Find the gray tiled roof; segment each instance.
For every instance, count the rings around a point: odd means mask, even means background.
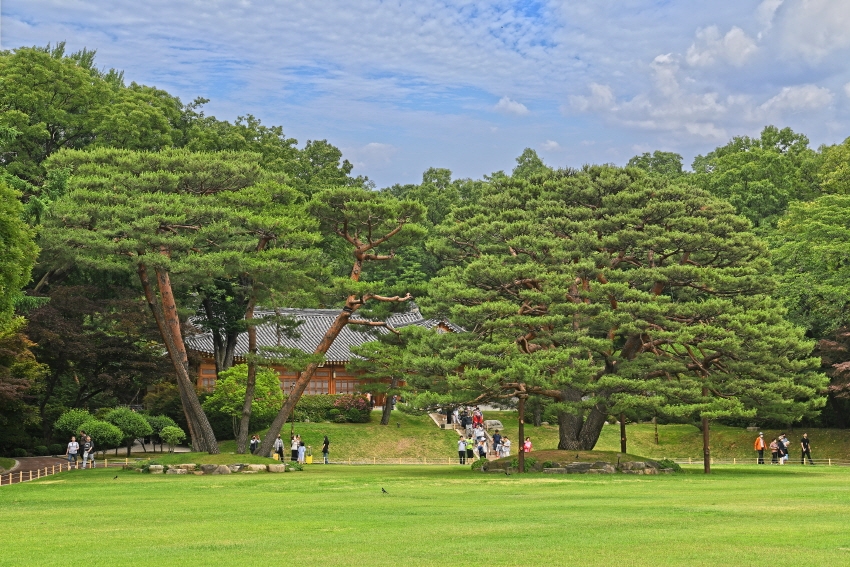
[[[273,347],[278,346],[299,349],[308,353],[312,353],[341,310],[331,309],[301,309],[281,308],[274,310],[258,308],[255,313],[255,317],[260,318],[268,316],[285,316],[301,322],[296,328],[297,338],[291,338],[279,332],[276,324],[269,322],[257,326],[257,341],[262,355],[262,347]],[[390,332],[382,327],[370,327],[355,325],[346,325],[336,339],[326,355],[326,362],[346,363],[355,357],[348,347],[356,346],[375,340],[378,333]],[[386,323],[393,328],[401,328],[411,325],[417,325],[429,329],[442,325],[455,332],[463,331],[462,328],[449,322],[436,319],[424,319],[417,307],[413,306],[410,310],[404,313],[396,313],[387,318]],[[214,351],[211,332],[188,336],[185,340],[187,348],[198,352],[212,355]],[[241,357],[248,353],[247,333],[243,332],[238,336],[235,357]],[[353,318],[358,318],[356,312]]]

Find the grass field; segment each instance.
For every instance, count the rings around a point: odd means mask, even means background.
[[[0,470],[9,470],[13,467],[15,463],[15,459],[9,458],[0,457]]]
[[[719,467],[708,477],[695,468],[678,475],[653,477],[551,475],[500,475],[470,472],[467,467],[314,465],[299,473],[214,476],[153,476],[112,470],[76,471],[0,489],[0,506],[6,528],[0,553],[0,566],[62,566],[78,562],[91,566],[155,565],[184,566],[242,564],[398,565],[539,565],[620,566],[663,565],[850,565],[850,535],[845,524],[850,505],[850,468]]]
[[[654,443],[654,425],[646,424],[627,424],[627,448],[629,453],[657,459],[687,457],[702,458],[702,432],[692,425],[659,425],[659,445]],[[758,433],[712,423],[711,430],[711,448],[713,457],[719,459],[754,459],[753,441]],[[806,429],[811,440],[813,457],[817,459],[829,458],[850,461],[850,430],[824,429]],[[558,447],[558,424],[536,427],[526,425],[526,435],[532,437],[534,449],[552,449]],[[595,449],[603,451],[620,451],[619,425],[605,425]],[[501,419],[509,435],[516,439],[518,424],[516,412],[487,412],[485,419]],[[767,442],[784,431],[792,441],[791,452],[792,462],[800,458],[799,443],[803,430],[783,431],[763,429]]]

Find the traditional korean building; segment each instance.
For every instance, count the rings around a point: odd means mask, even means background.
[[[304,394],[346,394],[358,392],[365,381],[362,376],[348,371],[345,365],[355,357],[349,348],[376,340],[377,335],[390,332],[382,327],[366,327],[358,325],[346,325],[327,352],[325,362],[313,375],[305,390]],[[267,322],[256,327],[257,341],[261,355],[263,347],[284,347],[298,349],[306,353],[313,353],[318,344],[340,312],[336,309],[294,309],[287,308],[272,310],[256,309],[255,318],[283,316],[302,322],[296,327],[297,338],[287,337],[275,322]],[[197,366],[197,385],[199,389],[214,390],[216,381],[212,333],[204,333],[186,337],[187,348],[195,353],[200,362]],[[388,326],[397,329],[412,325],[416,325],[439,332],[459,332],[461,328],[447,321],[423,318],[417,306],[413,305],[408,312],[392,314],[385,322]],[[300,374],[280,366],[271,366],[279,373],[282,391],[289,392]],[[247,331],[238,336],[234,359],[235,364],[244,363],[248,348]]]

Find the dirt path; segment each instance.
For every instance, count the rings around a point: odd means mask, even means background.
[[[48,474],[52,474],[55,469],[58,473],[60,464],[67,465],[67,459],[54,457],[26,457],[22,458],[17,458],[18,463],[10,472],[0,476],[1,485],[19,483],[23,477],[23,481],[29,480],[31,475],[33,479],[45,475],[45,468]]]

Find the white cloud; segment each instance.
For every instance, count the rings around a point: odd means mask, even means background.
[[[734,26],[722,37],[717,26],[710,26],[697,31],[695,40],[687,51],[686,60],[691,66],[709,66],[719,62],[725,62],[738,67],[742,66],[758,49],[756,42],[744,32],[740,27]]]
[[[834,97],[829,89],[810,84],[797,86],[785,87],[776,95],[761,105],[759,109],[767,113],[772,113],[785,111],[796,112],[810,110],[818,110],[829,105]]]
[[[845,0],[787,0],[780,15],[781,23],[781,45],[787,51],[801,55],[810,62],[818,62],[837,50],[850,47],[850,3]]]
[[[345,158],[350,160],[355,167],[359,169],[377,168],[384,167],[390,164],[394,155],[398,152],[398,148],[390,144],[372,142],[359,147],[349,148],[342,149]]]
[[[547,140],[539,146],[545,151],[551,151],[549,152],[557,151],[562,149],[561,145],[557,141],[551,140]]]
[[[776,13],[780,6],[783,4],[784,0],[763,0],[759,5],[756,11],[756,17],[759,23],[767,30],[772,26],[773,20]]]
[[[529,110],[525,105],[504,95],[494,107],[496,111],[507,114],[512,114],[520,116],[529,114]]]
[[[613,104],[615,99],[612,89],[609,86],[596,83],[589,84],[590,96],[585,96],[575,95],[570,97],[571,105],[578,110],[583,112],[591,110],[602,110],[610,108]]]
[[[844,85],[843,89],[846,95],[846,96],[850,97],[850,82],[849,82]]]

